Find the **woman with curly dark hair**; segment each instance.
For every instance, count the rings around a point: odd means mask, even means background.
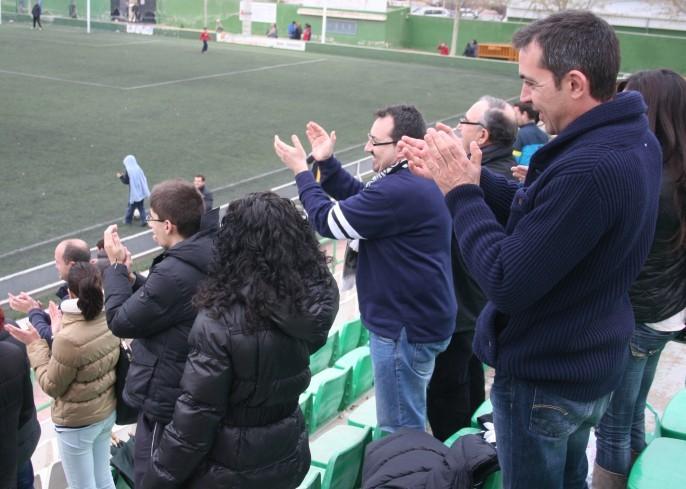
[[[191,350],[181,383],[183,393],[177,401],[172,421],[154,444],[152,463],[144,479],[143,488],[296,488],[307,473],[310,461],[308,435],[297,399],[310,382],[309,355],[323,345],[338,310],[338,289],[312,230],[291,202],[272,193],[255,193],[230,203],[215,243],[215,254],[208,278],[194,299],[199,312],[189,338]]]

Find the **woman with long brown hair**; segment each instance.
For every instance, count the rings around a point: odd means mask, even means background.
[[[641,93],[648,107],[647,114],[650,127],[661,144],[663,159],[662,183],[656,232],[649,256],[630,291],[630,296],[637,325],[630,341],[630,352],[623,380],[614,393],[609,407],[596,430],[597,440],[597,455],[593,478],[594,486],[607,489],[624,488],[633,459],[646,447],[644,414],[647,396],[654,377],[660,355],[665,345],[685,327],[686,311],[686,82],[679,74],[666,69],[637,72],[627,80],[623,90],[634,90]]]

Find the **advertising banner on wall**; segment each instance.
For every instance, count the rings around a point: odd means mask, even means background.
[[[330,9],[339,9],[372,12],[380,12],[385,13],[387,10],[387,0],[304,0],[301,2],[303,7],[323,8],[325,6]]]

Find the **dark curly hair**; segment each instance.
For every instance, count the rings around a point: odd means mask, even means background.
[[[285,300],[295,305],[297,311],[303,311],[309,283],[330,277],[325,256],[320,249],[313,230],[291,201],[269,192],[251,194],[230,203],[215,241],[214,254],[208,277],[201,286],[194,299],[194,306],[208,310],[210,316],[217,318],[236,305],[244,307],[247,328],[269,319],[271,312],[282,306]]]

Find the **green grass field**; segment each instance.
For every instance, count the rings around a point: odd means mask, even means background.
[[[0,271],[2,275],[51,260],[55,242],[33,245],[63,235],[79,235],[94,244],[106,224],[123,216],[129,190],[114,177],[125,154],[135,154],[151,184],[173,177],[191,178],[197,172],[206,174],[210,188],[225,188],[215,193],[215,203],[223,203],[250,191],[263,190],[292,180],[272,151],[273,135],[303,134],[305,122],[312,119],[337,132],[339,155],[344,162],[360,158],[374,109],[388,104],[413,102],[430,122],[463,113],[480,95],[489,94],[509,98],[519,94],[519,81],[515,78],[462,70],[211,43],[209,54],[200,55],[200,41],[97,32],[89,35],[81,30],[46,23],[43,32],[33,31],[24,22],[0,25],[0,160],[2,167],[2,212],[3,236],[0,242]]]

